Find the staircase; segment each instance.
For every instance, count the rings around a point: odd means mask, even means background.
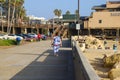
[[[68,29],[65,29],[63,33],[63,36],[61,37],[66,38],[67,37]]]
[[[52,36],[53,36],[57,33],[61,36],[63,37],[61,38],[66,38],[67,36],[68,30],[66,26],[60,26],[56,28]]]
[[[56,33],[59,33],[60,29],[61,31],[62,26],[58,26],[53,33],[52,36],[55,36]]]

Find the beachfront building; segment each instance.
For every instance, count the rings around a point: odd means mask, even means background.
[[[95,11],[91,13],[90,17],[86,18],[84,22],[84,29],[88,29],[89,34],[96,35],[94,36],[100,35],[98,36],[103,35],[105,35],[107,39],[108,38],[112,38],[115,37],[115,38],[120,36],[120,1],[110,0],[111,1],[107,1],[106,4],[104,4],[97,6],[93,6],[92,9],[93,10]]]

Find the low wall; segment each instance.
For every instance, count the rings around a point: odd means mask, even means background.
[[[71,38],[71,43],[73,51],[74,61],[74,63],[75,67],[74,65],[75,69],[75,77],[76,79],[74,80],[100,80],[100,77],[96,74],[94,69],[93,68],[90,64],[88,60],[83,54],[83,53],[80,49],[77,41],[73,40],[73,38]]]

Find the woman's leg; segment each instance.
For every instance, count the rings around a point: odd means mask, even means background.
[[[58,56],[59,48],[59,46],[54,46],[54,55]]]

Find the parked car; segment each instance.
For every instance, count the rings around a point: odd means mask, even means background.
[[[0,39],[8,39],[8,35],[6,34],[0,34]]]
[[[0,39],[3,39],[4,34],[0,34]]]
[[[28,33],[28,35],[32,37],[37,38],[37,34],[33,33]]]
[[[7,37],[7,39],[16,40],[17,37],[20,37],[21,40],[23,40],[23,37],[15,35],[16,34],[10,34],[6,35]]]
[[[17,34],[15,35],[23,37],[24,40],[28,35],[29,34]]]
[[[26,34],[24,39],[27,41],[31,41],[31,42],[36,40],[36,37]]]
[[[46,40],[47,38],[47,36],[43,34],[41,34],[41,38],[42,40]]]

